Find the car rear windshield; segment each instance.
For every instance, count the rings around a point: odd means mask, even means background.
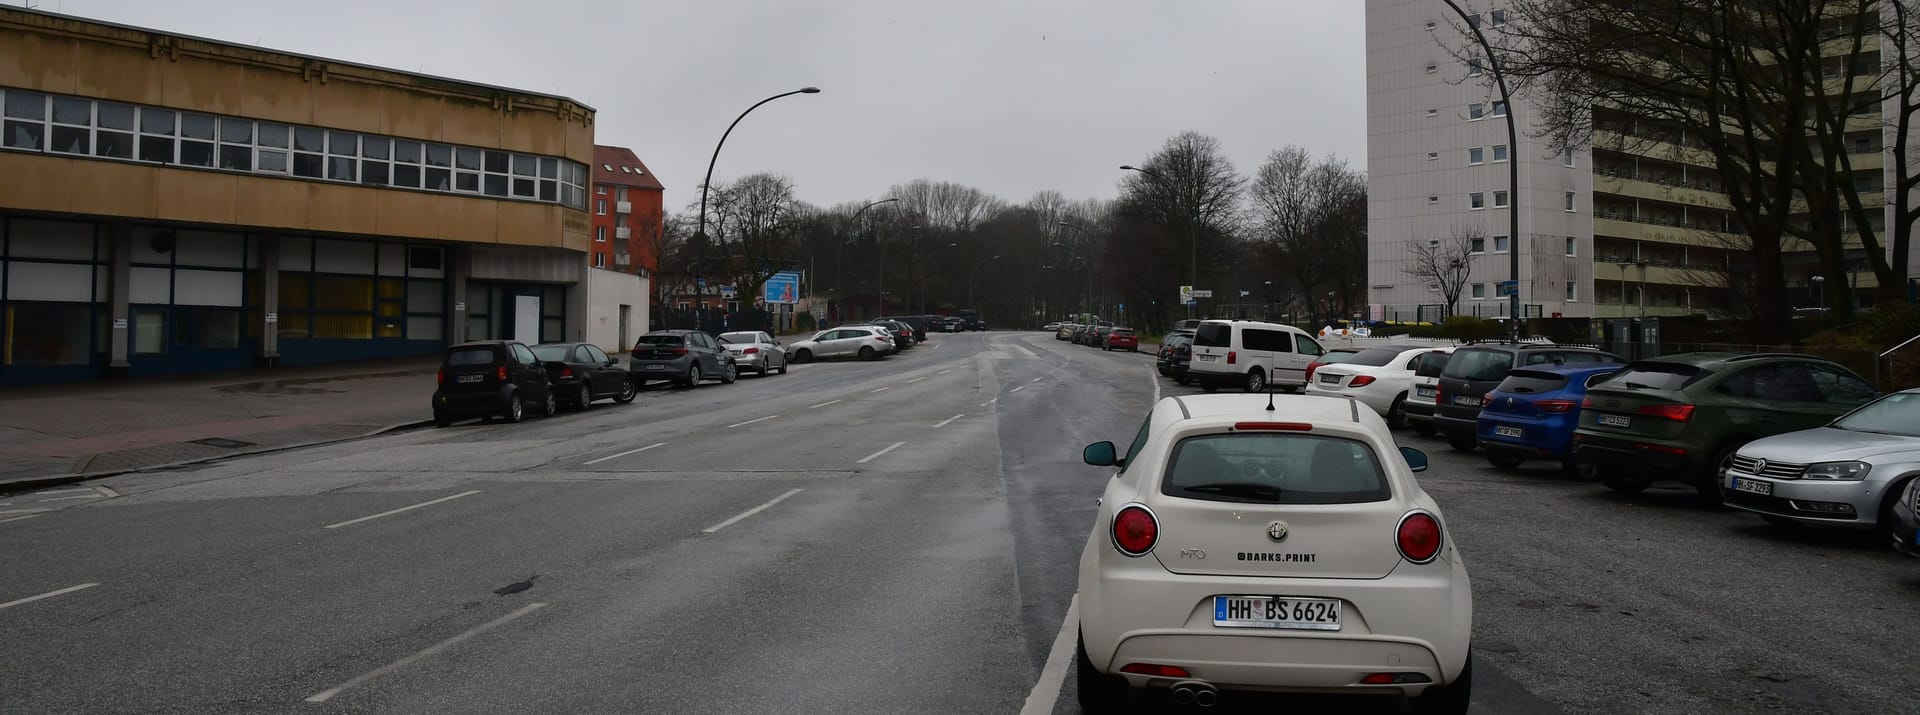
[[[1348,348],[1338,348],[1327,351],[1323,356],[1318,357],[1315,361],[1323,365],[1351,363],[1362,351]]]
[[[1231,347],[1231,327],[1223,324],[1202,324],[1196,331],[1193,345],[1201,347]]]
[[[1240,433],[1187,437],[1174,446],[1160,491],[1168,496],[1211,501],[1272,504],[1343,504],[1381,501],[1390,498],[1390,490],[1375,452],[1365,443],[1344,438],[1294,433]]]
[[[568,360],[569,346],[561,345],[541,345],[530,348],[540,361],[563,361]]]
[[[1117,336],[1134,336],[1134,331],[1129,329],[1114,329],[1111,334]]]
[[[683,345],[685,340],[684,336],[672,334],[651,334],[641,336],[638,341],[638,345],[653,345],[676,346]]]
[[[1354,354],[1349,358],[1339,362],[1343,364],[1348,364],[1362,366],[1385,366],[1392,362],[1406,350],[1400,348],[1370,348]]]
[[[1427,353],[1423,356],[1416,370],[1416,375],[1422,377],[1439,377],[1450,360],[1452,354],[1444,352],[1435,351]]]
[[[468,366],[489,365],[496,361],[494,349],[487,347],[452,349],[447,355],[446,362],[447,366]]]
[[[1166,337],[1162,342],[1168,346],[1176,346],[1186,344],[1192,342],[1192,337],[1184,334],[1177,334]]]
[[[1564,388],[1567,382],[1564,376],[1549,372],[1526,370],[1513,370],[1496,388],[1502,391],[1520,394],[1533,394],[1557,391]]]
[[[1704,376],[1705,372],[1698,367],[1686,364],[1649,362],[1631,364],[1596,385],[1611,388],[1666,390],[1680,390]]]
[[[1500,380],[1513,366],[1513,354],[1504,350],[1484,349],[1464,349],[1455,352],[1442,373],[1443,377],[1475,381]]]
[[[719,336],[722,341],[734,344],[744,344],[756,342],[758,337],[756,333],[750,332],[729,332],[724,333]]]

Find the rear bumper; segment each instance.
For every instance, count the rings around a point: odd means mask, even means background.
[[[1552,420],[1535,420],[1489,416],[1484,413],[1476,422],[1477,438],[1486,449],[1536,459],[1563,459],[1568,455],[1573,431],[1571,426]],[[1523,432],[1521,437],[1501,436],[1495,430],[1499,427],[1517,427]]]
[[[432,399],[433,410],[437,416],[454,417],[498,415],[506,412],[508,390],[502,389],[494,392],[452,393],[436,392]]]
[[[1571,446],[1577,462],[1625,476],[1632,476],[1651,481],[1676,481],[1694,484],[1701,468],[1692,452],[1677,455],[1664,449],[1685,449],[1679,446],[1653,442],[1640,442],[1597,436],[1576,432]]]
[[[1435,414],[1435,403],[1417,401],[1410,397],[1405,404],[1406,416],[1409,421],[1432,424],[1434,420]]]
[[[1465,419],[1448,415],[1438,409],[1432,418],[1436,428],[1445,433],[1475,434],[1477,430],[1477,417]]]
[[[684,378],[692,364],[691,356],[677,359],[667,360],[646,360],[636,359],[629,364],[629,373],[635,378],[643,381],[650,380],[678,380]]]

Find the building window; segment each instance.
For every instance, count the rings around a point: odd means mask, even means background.
[[[1425,70],[1426,74],[1436,74],[1438,69],[1437,64],[1431,64],[1426,65]]]
[[[1578,298],[1577,284],[1569,280],[1565,287],[1565,300],[1568,302],[1577,302]]]
[[[54,96],[52,100],[51,114],[52,126],[49,134],[48,150],[60,153],[87,155],[91,153],[92,106],[90,102],[74,98]]]
[[[1468,77],[1477,77],[1483,74],[1483,68],[1479,60],[1471,60],[1469,62]]]
[[[1570,148],[1565,151],[1563,157],[1563,165],[1570,168],[1575,167],[1575,155],[1573,149]]]
[[[1427,155],[1427,161],[1437,161],[1439,157],[1438,152],[1429,152]]]
[[[1470,240],[1470,253],[1477,254],[1481,254],[1485,253],[1485,237],[1472,237]]]
[[[179,115],[180,123],[179,163],[184,165],[209,168],[214,166],[217,119],[209,115],[183,112]]]
[[[1577,241],[1576,237],[1565,237],[1564,255],[1570,257],[1577,256]]]
[[[1480,27],[1480,15],[1476,13],[1467,16],[1467,23],[1470,28],[1477,29]]]
[[[1493,206],[1496,208],[1504,208],[1509,206],[1509,192],[1504,190],[1498,190],[1493,192]]]
[[[1475,283],[1471,285],[1471,297],[1477,300],[1486,298],[1486,284],[1482,283]]]
[[[606,187],[604,186],[596,186],[595,194],[603,196],[607,194]]]
[[[1505,101],[1494,101],[1492,115],[1496,117],[1506,116],[1507,112],[1507,107]]]
[[[594,268],[606,268],[606,253],[594,253]]]
[[[1485,208],[1485,194],[1482,192],[1474,192],[1470,194],[1470,210],[1480,210]]]
[[[1509,251],[1509,237],[1503,235],[1494,237],[1494,253],[1505,253]]]
[[[1490,11],[1490,24],[1495,27],[1499,27],[1506,24],[1504,10],[1500,9]]]
[[[1427,203],[1430,205],[1437,205],[1439,202],[1439,197],[1436,195],[1431,195],[1427,197]]]
[[[1468,150],[1470,165],[1480,165],[1484,163],[1484,149],[1479,147],[1475,147]]]
[[[139,109],[139,160],[147,162],[172,163],[175,158],[175,150],[176,117],[174,111],[144,107]],[[13,92],[9,90],[8,95],[12,96]]]
[[[308,178],[321,178],[323,173],[324,131],[317,128],[305,127],[297,127],[292,131],[294,148],[292,168],[293,175]]]
[[[629,200],[628,195],[628,188],[624,186],[621,186],[616,189],[616,200],[620,202],[626,202]]]
[[[600,199],[596,201],[596,209],[595,213],[598,215],[607,215],[606,202],[604,199]]]
[[[1566,191],[1564,194],[1564,210],[1568,212],[1572,212],[1576,211],[1575,193],[1572,191]]]
[[[0,143],[9,148],[37,151],[45,149],[47,108],[48,96],[43,94],[19,91],[8,91],[4,99],[4,110],[0,112],[5,119],[0,125],[0,131],[4,131],[4,141]]]
[[[607,241],[606,234],[606,226],[595,226],[595,242],[603,242],[603,243]]]
[[[1506,162],[1509,158],[1509,151],[1507,145],[1494,145],[1492,148],[1492,159],[1494,163]]]
[[[1468,116],[1471,121],[1477,121],[1485,117],[1484,111],[1485,111],[1483,103],[1476,103],[1468,105]]]

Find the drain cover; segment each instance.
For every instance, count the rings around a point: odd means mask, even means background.
[[[250,446],[256,446],[256,444],[250,442],[221,438],[205,438],[207,439],[191,440],[190,443],[198,444],[220,448],[233,449]]]

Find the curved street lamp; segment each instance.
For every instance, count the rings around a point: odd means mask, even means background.
[[[840,240],[836,253],[839,259],[836,263],[836,272],[835,289],[840,295],[838,300],[841,313],[845,313],[844,260],[844,247],[853,241],[853,237],[845,237]],[[899,202],[898,198],[889,197],[866,205],[857,210],[847,221],[848,225],[856,224],[859,217],[865,212],[873,207],[888,203]],[[844,315],[836,316],[844,322]]]
[[[1501,102],[1505,107],[1505,121],[1511,154],[1508,162],[1509,186],[1511,199],[1508,207],[1510,244],[1509,255],[1509,269],[1513,287],[1509,297],[1510,337],[1518,340],[1522,316],[1519,289],[1520,258],[1519,249],[1522,239],[1519,228],[1520,203],[1519,176],[1519,155],[1520,147],[1515,116],[1517,112],[1498,56],[1478,24],[1456,0],[1442,0],[1468,28],[1474,40],[1486,54],[1490,71],[1497,85]]]
[[[707,222],[706,211],[712,175],[721,149],[733,130],[746,116],[759,107],[774,100],[797,94],[813,94],[821,92],[820,88],[810,86],[775,95],[759,101],[740,114],[727,128],[714,149],[702,186],[697,228],[694,238],[698,243],[700,251],[704,252],[706,239],[705,227]],[[696,291],[695,296],[696,316],[704,303],[704,289],[698,283],[700,259],[696,259]]]

